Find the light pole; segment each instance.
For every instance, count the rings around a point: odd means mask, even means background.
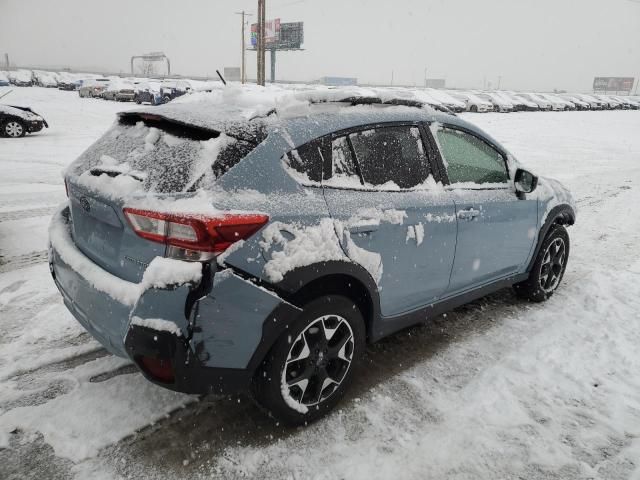
[[[247,14],[244,10],[240,12],[235,12],[236,14],[241,15],[242,26],[241,27],[241,44],[242,54],[241,59],[242,57],[241,70],[241,83],[244,84],[246,83],[246,45],[245,28],[246,24],[245,17],[251,16],[251,14]]]
[[[265,9],[265,0],[258,0],[258,14],[257,37],[257,66],[258,70],[257,77],[257,81],[258,85],[265,86]]]

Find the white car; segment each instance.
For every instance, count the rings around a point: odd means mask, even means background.
[[[59,80],[58,74],[54,72],[43,71],[39,70],[34,70],[33,75],[36,85],[43,87],[50,88],[57,88]]]
[[[552,111],[563,111],[567,110],[567,103],[556,97],[550,94],[536,93],[537,96],[547,101],[550,105]]]
[[[502,98],[494,92],[476,92],[477,96],[492,103],[494,107],[494,111],[505,113],[514,111],[514,107],[513,103],[509,101]]]
[[[8,77],[11,84],[18,86],[33,86],[33,75],[32,71],[28,70],[18,70],[16,71],[12,71],[8,72]]]
[[[531,93],[521,92],[523,93],[518,93],[518,95],[538,105],[539,109],[544,111],[548,111],[552,109],[552,103],[535,93]]]
[[[591,105],[590,103],[583,100],[574,95],[566,94],[561,94],[560,97],[561,98],[570,102],[573,103],[578,110],[587,110],[591,109]]]
[[[538,104],[521,96],[517,92],[509,91],[502,91],[498,93],[506,98],[514,104],[516,111],[539,111],[540,109]]]
[[[607,95],[600,94],[596,95],[593,96],[599,99],[605,104],[605,108],[608,109],[621,109],[622,107],[622,103],[618,101]]]
[[[450,91],[449,94],[465,103],[466,110],[472,112],[478,112],[482,113],[495,111],[492,103],[479,97],[471,92],[457,91]]]
[[[457,113],[462,112],[466,110],[466,106],[465,102],[455,98],[447,93],[446,91],[430,88],[425,89],[429,95],[437,100],[441,102],[448,108],[453,111]]]
[[[628,109],[632,109],[636,110],[640,108],[640,103],[636,100],[631,99],[633,98],[615,95],[613,98],[622,102]]]
[[[600,110],[605,108],[605,102],[590,95],[578,93],[572,94],[581,101],[587,102],[590,106],[591,110]]]

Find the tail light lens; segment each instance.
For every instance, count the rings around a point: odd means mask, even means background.
[[[194,214],[179,214],[158,212],[154,211],[125,208],[124,213],[132,228],[140,237],[169,246],[196,252],[208,252],[214,255],[222,253],[234,243],[240,240],[246,240],[266,224],[270,218],[263,214],[240,214],[230,213],[217,216],[209,216]]]
[[[174,383],[175,379],[175,375],[173,366],[171,360],[167,359],[159,359],[146,356],[138,357],[139,364],[144,371],[154,379],[163,383]]]

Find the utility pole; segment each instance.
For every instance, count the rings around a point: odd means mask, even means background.
[[[241,29],[241,37],[242,35],[241,44],[242,51],[241,76],[241,83],[244,84],[246,83],[246,43],[245,28],[246,24],[245,17],[253,16],[251,14],[247,14],[244,10],[240,12],[235,12],[236,14],[241,15],[242,24]]]
[[[265,15],[266,11],[265,6],[265,0],[258,0],[258,4],[257,47],[257,67],[258,71],[257,76],[257,81],[258,85],[265,86]]]
[[[498,76],[498,81],[497,90],[500,90],[500,88],[502,76]]]

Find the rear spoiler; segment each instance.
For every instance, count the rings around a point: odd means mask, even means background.
[[[219,137],[222,133],[237,140],[257,145],[263,141],[266,136],[265,129],[259,123],[248,121],[211,122],[197,121],[189,122],[175,115],[166,114],[160,111],[130,111],[117,113],[121,124],[132,125],[140,121],[151,127],[155,127],[179,137],[184,137],[196,140],[207,140]]]

